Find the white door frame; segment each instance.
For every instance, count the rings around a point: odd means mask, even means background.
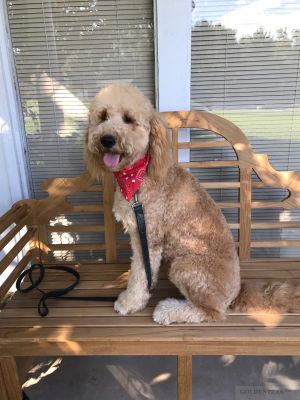
[[[190,87],[191,65],[191,31],[192,9],[192,0],[154,0],[154,15],[156,54],[156,94],[157,106],[159,111],[175,111],[190,110]]]
[[[9,33],[5,0],[1,0],[0,9],[0,194],[0,215],[7,211],[13,203],[21,199],[28,197],[29,193],[28,168],[27,169],[26,156],[25,137],[20,105],[18,98],[17,81],[15,75],[13,55]]]

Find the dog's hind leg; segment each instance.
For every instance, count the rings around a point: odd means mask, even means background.
[[[158,323],[164,325],[168,325],[172,323],[199,323],[203,321],[205,317],[201,310],[197,308],[191,304],[186,300],[177,299],[173,298],[169,298],[159,302],[154,311],[153,316],[153,320]]]
[[[169,278],[179,289],[186,299],[182,300],[176,299],[166,299],[159,302],[154,311],[153,317],[154,321],[160,324],[167,325],[173,323],[199,323],[203,321],[215,321],[224,319],[226,314],[226,310],[230,301],[221,286],[221,282],[217,282],[216,276],[202,273],[202,268],[198,265],[199,258],[186,257],[185,259],[176,259],[172,264],[170,269]]]

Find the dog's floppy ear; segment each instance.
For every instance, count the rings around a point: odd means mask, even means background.
[[[102,169],[97,154],[91,152],[88,146],[89,136],[89,127],[87,127],[85,135],[84,157],[86,165],[86,168],[92,177],[98,180],[103,178],[104,171]]]
[[[150,177],[157,181],[161,179],[165,174],[171,163],[171,148],[169,139],[167,133],[166,125],[158,113],[154,113],[150,121],[150,133],[149,144],[150,154],[149,173]]]

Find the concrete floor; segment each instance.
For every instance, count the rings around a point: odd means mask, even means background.
[[[45,359],[35,359],[34,365],[27,377],[24,388],[31,400],[155,400],[176,400],[176,357],[66,357],[62,359],[53,357]],[[193,400],[300,400],[300,357],[243,357],[224,356],[220,357],[193,357]]]

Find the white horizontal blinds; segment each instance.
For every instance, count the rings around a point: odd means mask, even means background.
[[[285,1],[231,0],[213,0],[209,1],[195,0],[192,21],[192,60],[191,83],[191,103],[193,109],[210,111],[221,115],[237,124],[246,133],[256,153],[267,153],[273,167],[280,170],[300,170],[300,10],[300,2],[292,0]],[[278,209],[279,210],[253,210],[252,215],[255,220],[287,220],[300,219],[300,214],[294,211]],[[261,230],[253,231],[253,239],[298,239],[300,230],[284,230]],[[274,189],[253,189],[253,200],[265,199],[276,200],[286,195],[286,191]],[[215,169],[202,174],[202,179],[218,179],[221,172]],[[228,151],[224,149],[211,151],[211,156],[215,158],[226,159]],[[276,249],[255,249],[252,253],[258,255],[275,255]],[[296,253],[299,255],[299,249],[295,249],[286,254]],[[219,194],[219,199],[225,199],[224,191]],[[200,153],[193,156],[201,158]],[[285,254],[285,249],[280,252]]]
[[[44,196],[40,189],[41,182],[47,177],[77,175],[83,171],[83,148],[87,109],[90,100],[99,89],[108,83],[120,80],[130,82],[139,87],[154,102],[154,50],[153,27],[153,0],[80,0],[60,1],[38,0],[31,1],[19,0],[7,1],[10,29],[14,53],[21,101],[23,108],[32,181],[33,196],[37,198]]]
[[[41,191],[41,182],[48,178],[79,175],[84,169],[83,154],[88,104],[97,91],[107,84],[117,81],[125,81],[137,85],[154,103],[154,48],[153,25],[153,0],[72,0],[68,1],[34,0],[7,0],[7,7],[21,102],[24,116],[33,198],[41,198],[47,195]],[[62,243],[75,244],[104,243],[104,233],[100,231],[91,233],[52,232],[47,236],[51,244],[58,245]],[[76,214],[62,215],[52,220],[50,225],[93,224],[103,224],[103,215],[93,212],[86,212]],[[50,256],[57,260],[71,261],[75,257],[82,260],[89,259],[104,260],[104,251],[95,249],[85,250],[54,251]],[[101,193],[88,193],[73,196],[67,200],[77,205],[88,204],[102,205]],[[121,258],[128,257],[127,251],[123,250],[118,254]]]

